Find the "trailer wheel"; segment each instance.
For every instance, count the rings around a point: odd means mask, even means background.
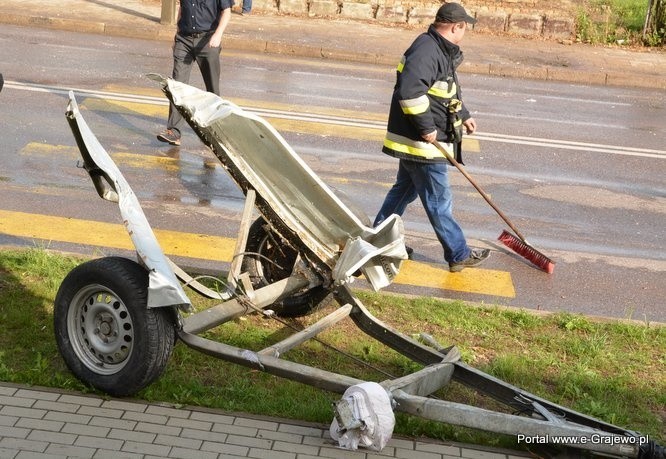
[[[78,379],[113,396],[123,396],[132,395],[150,384],[163,372],[176,340],[173,311],[168,308],[147,309],[148,274],[145,269],[132,260],[118,257],[106,257],[81,264],[70,272],[63,281],[56,296],[54,308],[54,327],[58,348],[67,366]]]
[[[254,288],[259,288],[286,278],[290,276],[298,255],[296,251],[289,246],[280,243],[280,236],[268,230],[265,220],[260,216],[250,227],[246,249],[247,254],[243,257],[242,271],[248,273]],[[312,312],[328,295],[329,291],[321,286],[296,293],[275,303],[270,307],[277,315],[290,318],[303,316]]]

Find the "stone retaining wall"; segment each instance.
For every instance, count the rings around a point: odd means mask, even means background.
[[[460,2],[470,14],[478,19],[475,30],[502,34],[561,39],[573,39],[575,32],[575,4],[573,0],[556,1],[540,0],[471,0]],[[433,2],[413,0],[253,0],[253,10],[268,12],[274,14],[285,14],[301,16],[340,18],[408,25],[419,25],[431,23],[442,2]]]

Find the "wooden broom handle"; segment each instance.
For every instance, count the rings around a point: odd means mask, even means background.
[[[448,160],[460,171],[482,196],[485,200],[497,213],[504,221],[523,242],[525,242],[525,238],[517,229],[504,213],[494,204],[490,198],[484,191],[467,172],[463,167],[444,147],[439,141],[435,140],[433,143],[439,151],[443,153]]]

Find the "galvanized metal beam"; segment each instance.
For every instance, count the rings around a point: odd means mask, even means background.
[[[346,304],[320,320],[299,332],[292,334],[287,338],[260,351],[259,354],[278,357],[291,349],[316,336],[325,330],[336,324],[348,316],[353,306]]]
[[[454,371],[454,367],[450,361],[444,363],[436,364],[426,367],[421,370],[403,377],[382,382],[381,385],[390,393],[398,391],[413,395],[425,396],[430,395],[445,386],[449,384]]]
[[[252,221],[252,217],[256,200],[256,191],[253,189],[248,189],[247,192],[243,211],[241,217],[240,226],[235,246],[233,259],[232,259],[228,275],[228,284],[233,288],[237,287],[237,280],[240,274],[241,269],[248,238],[250,228]]]
[[[534,438],[552,439],[558,444],[602,453],[635,458],[639,457],[639,440],[634,441],[631,437],[613,434],[571,423],[554,423],[547,421],[492,411],[458,403],[412,395],[400,390],[394,390],[392,394],[397,403],[397,409],[403,412],[436,421],[492,432],[516,436],[518,434]]]
[[[316,387],[333,392],[342,394],[348,387],[365,382],[358,379],[330,372],[267,355],[263,355],[252,351],[231,346],[196,336],[181,330],[178,336],[186,345],[204,353],[235,363]]]
[[[254,291],[251,298],[245,297],[239,297],[232,299],[213,307],[197,313],[184,319],[184,324],[183,328],[185,332],[196,334],[213,328],[223,323],[252,311],[248,306],[247,301],[251,301],[253,306],[259,308],[263,308],[272,304],[280,299],[288,296],[310,285],[310,280],[300,275],[294,275],[287,278]]]

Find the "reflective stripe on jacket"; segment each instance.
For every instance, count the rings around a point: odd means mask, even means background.
[[[459,47],[443,38],[432,24],[426,33],[421,34],[406,51],[397,68],[397,77],[390,108],[387,132],[382,151],[394,157],[422,161],[447,161],[442,153],[433,145],[423,141],[422,135],[437,130],[437,139],[444,143],[453,141],[447,135],[448,105],[452,98],[461,99],[460,89],[457,83],[456,69],[462,61],[463,56]],[[463,104],[460,123],[471,116]],[[456,150],[457,159],[461,160],[459,147],[454,149],[454,145],[450,144],[452,153]]]

